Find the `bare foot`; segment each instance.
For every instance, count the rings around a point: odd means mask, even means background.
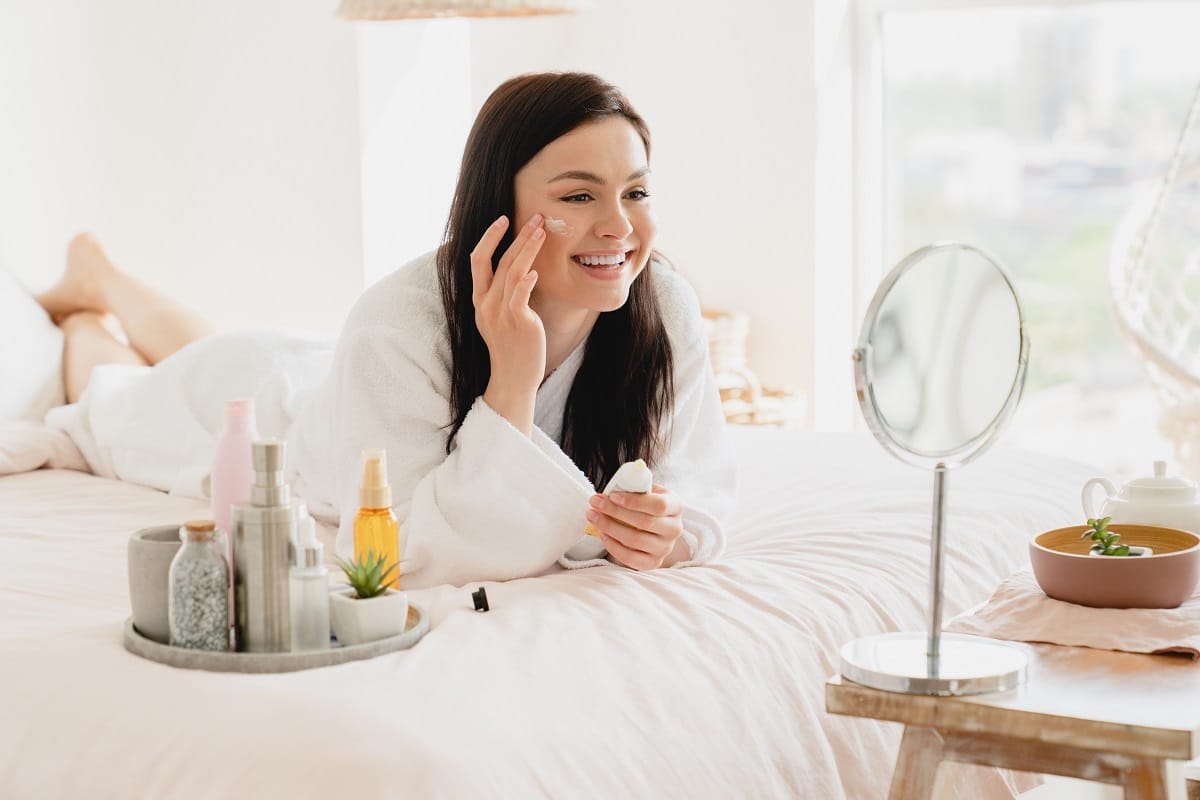
[[[107,310],[104,303],[103,286],[115,272],[116,268],[94,236],[89,233],[81,233],[72,239],[68,246],[65,272],[56,284],[35,298],[58,324],[74,312],[90,310],[103,313]]]

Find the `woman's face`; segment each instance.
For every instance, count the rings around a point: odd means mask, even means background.
[[[547,145],[515,175],[516,215],[514,229],[539,212],[546,218],[544,243],[532,267],[539,273],[530,304],[542,317],[582,310],[604,312],[620,308],[626,301],[631,284],[648,262],[657,231],[649,197],[649,171],[645,146],[634,127],[621,115],[583,124]]]

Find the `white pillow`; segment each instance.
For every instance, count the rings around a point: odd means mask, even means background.
[[[5,269],[0,268],[0,419],[28,419],[41,422],[48,410],[65,402],[65,391],[62,373],[63,335],[34,297]]]

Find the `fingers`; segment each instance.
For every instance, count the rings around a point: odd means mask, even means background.
[[[530,218],[517,234],[513,242],[503,256],[497,266],[496,273],[499,274],[502,270],[506,272],[511,264],[515,262],[536,231],[540,231],[544,237],[544,229],[542,229],[543,215],[537,213]]]
[[[650,493],[613,492],[609,499],[618,506],[658,517],[679,516],[682,512],[682,503],[679,497],[660,485],[654,484]]]
[[[627,493],[614,492],[612,496],[594,495],[590,501],[590,510],[607,516],[632,528],[660,535],[669,535],[671,524],[670,518],[634,509],[620,506],[616,501],[617,496]],[[641,495],[633,495],[639,499]]]
[[[650,554],[629,548],[613,537],[601,532],[600,536],[601,540],[609,554],[620,563],[635,570],[643,571],[657,568],[662,565],[664,557],[656,557]]]
[[[538,276],[538,272],[530,270],[524,276],[518,283],[509,299],[510,309],[515,314],[523,308],[527,308],[532,291],[536,283]]]
[[[602,538],[607,537],[615,540],[627,549],[634,550],[653,555],[661,551],[663,555],[670,550],[670,544],[666,543],[666,537],[634,527],[608,516],[593,511],[588,513],[588,519],[596,529]]]
[[[477,307],[492,285],[493,279],[492,260],[495,250],[508,227],[509,223],[507,216],[501,216],[490,225],[483,235],[470,255],[471,269],[473,283],[472,294],[473,302]]]
[[[527,277],[545,239],[543,217],[540,213],[534,215],[522,228],[493,271],[493,261],[496,249],[509,226],[508,218],[502,215],[487,229],[470,256],[472,277],[472,300],[477,310],[489,297],[502,306],[507,303],[514,310],[518,310],[521,303],[526,303],[534,284]]]
[[[535,260],[545,240],[545,230],[541,226],[543,216],[539,214],[534,216],[523,229],[521,234],[506,253],[501,266],[497,270],[497,277],[501,277],[501,270],[505,270],[502,302],[510,303],[520,283],[530,271]]]

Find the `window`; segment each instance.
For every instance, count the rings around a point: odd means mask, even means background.
[[[875,6],[873,45],[882,74],[873,92],[881,157],[877,173],[879,204],[860,206],[860,221],[877,232],[876,252],[887,266],[930,240],[957,239],[988,249],[1007,265],[1018,286],[1032,343],[1029,375],[1021,408],[1005,437],[1006,443],[1071,455],[1123,475],[1149,473],[1153,458],[1172,458],[1171,444],[1157,431],[1158,404],[1137,357],[1119,335],[1109,311],[1107,268],[1112,232],[1139,190],[1163,175],[1200,77],[1200,2],[1079,2],[1065,5],[1000,3],[989,6],[978,3],[886,3]],[[868,292],[874,285],[869,268],[859,270]]]

